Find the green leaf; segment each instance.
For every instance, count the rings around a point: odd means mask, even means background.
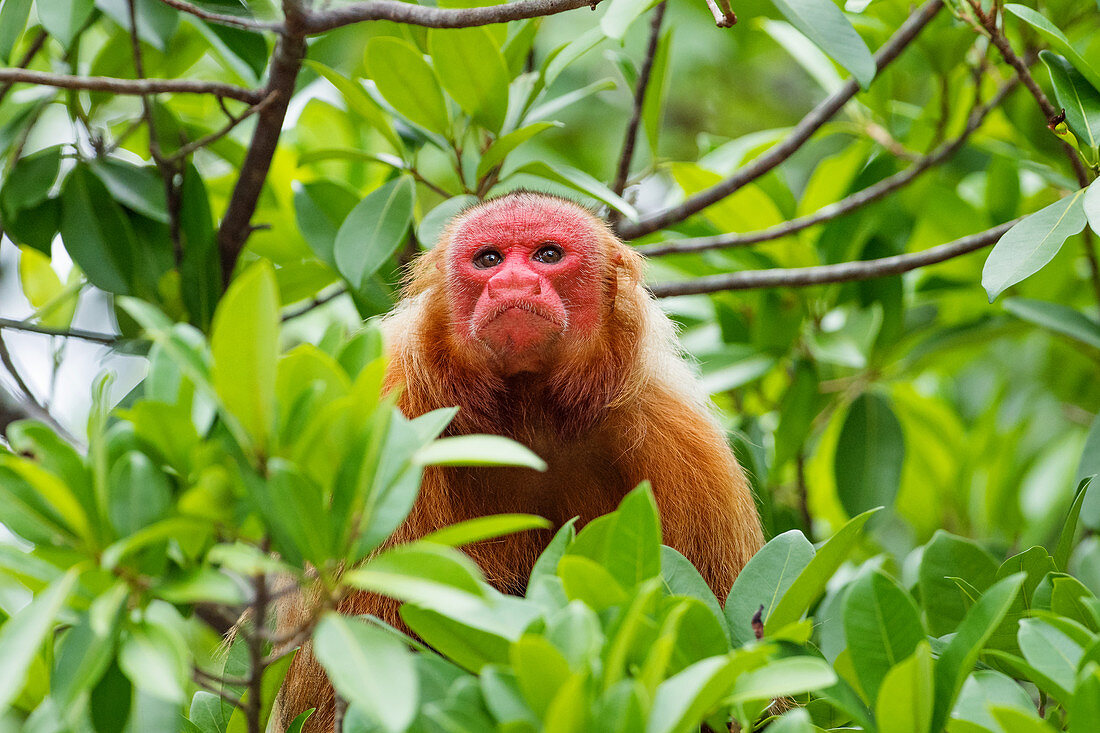
[[[521,166],[509,175],[522,173],[535,176],[556,182],[592,197],[625,215],[629,219],[634,220],[638,218],[637,210],[602,183],[587,173],[578,169],[566,166],[553,167],[542,161],[532,161]]]
[[[0,191],[0,204],[6,218],[14,216],[17,212],[34,207],[47,199],[59,172],[62,152],[61,146],[52,146],[17,160],[9,172],[5,175],[3,187]]]
[[[519,688],[532,711],[540,718],[544,718],[553,699],[570,675],[570,667],[563,655],[544,637],[531,634],[525,634],[511,646],[510,655],[511,662]]]
[[[485,435],[465,435],[438,439],[416,452],[415,459],[420,465],[461,466],[513,466],[530,468],[539,471],[545,471],[547,467],[546,463],[528,448],[510,439],[499,436]]]
[[[773,634],[781,628],[800,619],[825,590],[826,585],[846,559],[861,536],[865,524],[879,509],[871,509],[851,519],[821,547],[783,595],[767,617],[764,633]]]
[[[266,453],[274,426],[276,367],[279,349],[279,304],[274,272],[265,260],[250,267],[232,283],[222,299],[214,316],[211,340],[213,363],[213,385],[226,410],[237,420],[251,439],[253,448],[262,454]]]
[[[1004,9],[1027,23],[1058,52],[1067,58],[1070,64],[1087,79],[1094,88],[1100,89],[1100,75],[1074,48],[1062,32],[1045,17],[1033,9],[1017,4],[1005,4]]]
[[[1068,636],[1044,621],[1032,618],[1020,620],[1018,639],[1021,653],[1030,665],[1062,688],[1072,690],[1075,685],[1077,667],[1084,653],[1083,649]],[[1069,699],[1061,702],[1068,703]]]
[[[135,451],[129,451],[114,462],[109,479],[108,510],[111,522],[118,536],[126,537],[164,517],[171,506],[172,490],[168,478],[145,454]]]
[[[576,534],[575,526],[577,518],[571,518],[560,527],[537,559],[532,569],[527,588],[528,593],[540,577],[556,575],[558,563],[565,554],[569,546],[575,538]]]
[[[94,10],[94,0],[37,0],[36,5],[38,16],[44,28],[67,49],[71,47],[73,41],[84,26]]]
[[[661,573],[667,592],[671,595],[684,596],[700,600],[711,612],[717,621],[724,636],[729,640],[730,633],[727,621],[721,605],[700,573],[689,560],[673,548],[663,545],[660,549],[661,553]]]
[[[144,622],[132,627],[121,643],[118,659],[119,666],[137,689],[159,699],[176,703],[183,703],[188,672],[189,654],[183,639],[167,626]]]
[[[450,131],[450,121],[444,97],[435,73],[430,65],[416,48],[404,40],[388,36],[377,36],[366,42],[365,57],[368,71],[385,100],[411,121],[440,135],[448,135]]]
[[[725,612],[735,644],[743,644],[756,638],[751,623],[753,617],[763,605],[761,619],[766,622],[771,612],[815,555],[813,546],[799,530],[790,530],[772,539],[752,557],[737,577],[725,604]]]
[[[147,167],[140,167],[114,158],[98,158],[89,164],[91,169],[118,203],[136,212],[162,223],[168,223],[169,219],[163,180],[155,170]]]
[[[449,198],[442,202],[425,215],[418,225],[416,232],[418,241],[423,248],[430,249],[436,245],[445,228],[452,219],[465,209],[479,203],[479,199],[475,196],[468,194],[463,194]]]
[[[1022,219],[1002,236],[988,256],[983,269],[982,282],[991,302],[1006,289],[1032,275],[1053,259],[1067,238],[1077,234],[1084,228],[1086,221],[1083,205],[1084,190],[1080,190]]]
[[[1005,310],[1022,319],[1074,339],[1084,344],[1100,349],[1100,324],[1074,308],[1058,304],[1018,297],[1007,299],[1004,303]]]
[[[947,646],[941,654],[935,668],[935,706],[932,729],[938,731],[947,719],[965,680],[974,666],[983,647],[1010,608],[1024,580],[1024,574],[1020,573],[1001,580],[988,589],[970,610]]]
[[[876,73],[876,64],[865,43],[840,10],[831,0],[772,0],[774,4],[787,20],[830,57],[853,74],[864,89],[868,88]]]
[[[882,682],[877,698],[876,713],[880,733],[928,733],[931,729],[934,700],[933,679],[933,664],[930,647],[923,639],[916,647],[912,655],[889,670]]]
[[[1095,664],[1086,666],[1083,675],[1079,678],[1073,699],[1068,705],[1069,719],[1069,733],[1087,733],[1100,718],[1100,667]]]
[[[507,112],[510,75],[504,58],[491,32],[484,27],[428,29],[428,47],[439,79],[443,87],[465,112],[490,131],[499,133]]]
[[[347,78],[330,68],[314,60],[306,59],[303,64],[318,73],[331,83],[342,95],[349,109],[377,130],[390,144],[395,152],[399,153],[404,150],[403,143],[395,131],[389,118],[364,89],[360,83]]]
[[[506,156],[520,145],[541,132],[552,127],[561,127],[562,123],[554,121],[544,121],[527,125],[511,132],[496,139],[484,153],[481,157],[476,172],[477,177],[481,178],[488,174],[494,167],[502,162]]]
[[[1044,49],[1039,55],[1049,71],[1058,104],[1065,112],[1065,121],[1079,143],[1087,146],[1095,160],[1100,146],[1100,93],[1065,58]]]
[[[184,170],[180,196],[180,235],[183,259],[180,265],[181,294],[192,324],[204,331],[209,329],[217,303],[222,293],[222,273],[213,220],[206,189],[200,174],[193,164],[189,164]]]
[[[342,579],[348,585],[439,611],[476,612],[484,606],[485,593],[479,582],[482,574],[470,558],[457,550],[425,542],[393,546],[372,558],[360,568],[346,572]]]
[[[670,733],[697,728],[727,694],[737,676],[737,667],[728,656],[718,656],[699,661],[661,683],[656,691],[646,728],[646,733]]]
[[[24,31],[33,0],[4,0],[0,10],[0,63],[6,65],[10,64],[11,53],[16,43]]]
[[[415,185],[409,176],[401,176],[377,188],[355,206],[344,220],[336,235],[333,254],[337,269],[353,288],[359,290],[383,265],[403,242],[412,220],[415,192]]]
[[[773,698],[789,696],[829,687],[837,682],[837,675],[825,660],[814,657],[798,656],[782,659],[776,659],[757,669],[742,673],[738,676],[730,698],[734,702],[745,702],[753,700],[769,700]]]
[[[611,573],[598,563],[586,557],[577,555],[567,554],[557,564],[557,574],[561,578],[567,597],[571,600],[580,600],[598,611],[626,603],[630,597]]]
[[[134,12],[139,39],[162,51],[167,51],[170,41],[178,26],[179,15],[175,10],[158,0],[135,0]],[[132,27],[128,0],[95,0],[97,6],[116,22],[119,26],[129,32]]]
[[[551,522],[544,518],[529,514],[500,514],[471,519],[433,531],[423,537],[422,541],[429,542],[456,547],[533,529],[545,529],[551,527]]]
[[[1065,520],[1053,558],[1055,566],[1058,570],[1063,572],[1067,571],[1068,563],[1074,545],[1080,513],[1090,484],[1089,480],[1082,478],[1079,482],[1069,511]],[[1094,430],[1099,436],[1100,417],[1098,417],[1090,430],[1090,439]],[[1089,440],[1087,438],[1086,447],[1082,460],[1089,455]]]
[[[5,711],[23,688],[31,664],[53,627],[55,618],[65,603],[73,589],[79,573],[74,567],[38,595],[0,627],[0,711]]]
[[[499,631],[476,626],[447,616],[439,612],[411,605],[403,605],[400,610],[401,617],[410,630],[445,657],[465,669],[477,673],[487,664],[508,664],[511,639]]]
[[[631,24],[651,7],[656,4],[656,0],[611,0],[600,22],[600,28],[607,37],[621,41]]]
[[[1083,206],[1086,216],[1091,228],[1095,233],[1100,234],[1100,184],[1096,183],[1099,178],[1087,187],[1083,202]]]
[[[992,556],[975,542],[942,531],[937,531],[924,550],[919,571],[919,588],[929,630],[933,636],[941,636],[954,630],[967,614],[968,605],[951,577],[962,577],[983,593],[993,582],[999,566]]]
[[[83,284],[79,279],[74,286],[64,287],[60,279],[52,267],[50,258],[36,249],[20,247],[19,274],[23,294],[36,310],[36,315],[43,325],[58,328],[68,328],[75,313],[79,291]]]
[[[104,185],[86,165],[77,165],[68,175],[61,194],[62,214],[60,230],[67,252],[86,274],[91,283],[108,292],[125,295],[152,292],[152,283],[145,282],[146,273],[142,272],[139,245],[129,222]]]
[[[335,243],[340,226],[361,199],[356,192],[344,184],[332,180],[322,179],[304,184],[294,192],[294,206],[299,230],[309,246],[319,258],[331,267],[336,268],[334,253]]]
[[[925,633],[920,621],[919,611],[911,596],[886,575],[876,569],[862,575],[849,587],[844,604],[844,627],[849,650],[853,660],[859,660],[856,669],[861,688],[871,700],[880,699],[879,690],[888,671],[909,657],[925,639]]]
[[[855,516],[878,506],[892,507],[900,484],[905,454],[905,441],[901,426],[887,399],[871,392],[859,396],[852,404],[844,421],[837,444],[834,468],[838,497],[849,516]]]
[[[661,565],[660,554],[661,532],[657,508],[648,482],[644,482],[624,497],[616,511],[590,522],[578,535],[568,553],[587,557],[598,563],[612,575],[623,588],[630,589],[645,580],[659,575]]]
[[[249,476],[245,481],[256,510],[264,519],[273,541],[273,547],[286,561],[297,564],[304,559],[315,565],[321,565],[335,554],[332,532],[326,516],[327,507],[321,488],[301,472],[296,464],[276,457],[267,463],[267,477]]]
[[[357,619],[349,618],[336,613],[324,615],[314,632],[313,643],[316,656],[326,670],[333,685],[341,696],[379,722],[384,730],[396,733],[406,730],[418,711],[419,685],[412,654],[407,647],[390,634]]]

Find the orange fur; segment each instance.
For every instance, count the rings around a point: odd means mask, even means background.
[[[447,257],[456,231],[469,214],[456,217],[435,249],[422,256],[415,265],[402,305],[384,322],[392,354],[386,385],[404,388],[398,406],[411,418],[440,407],[461,406],[447,434],[492,433],[505,435],[527,445],[548,462],[546,473],[516,468],[427,468],[419,497],[408,519],[390,542],[411,541],[441,526],[492,513],[525,512],[547,516],[556,526],[577,515],[582,523],[614,509],[623,496],[643,479],[651,482],[662,520],[663,540],[693,562],[719,598],[724,600],[738,572],[762,543],[760,524],[748,485],[675,343],[671,324],[642,286],[642,257],[618,241],[601,221],[574,204],[536,194],[518,193],[475,207],[539,206],[547,202],[581,216],[594,233],[601,293],[598,332],[583,338],[563,337],[557,345],[553,362],[540,372],[504,376],[494,370],[492,354],[463,343],[454,331]],[[521,533],[466,548],[495,587],[521,595],[534,562],[551,535],[551,531]],[[333,692],[306,645],[291,668],[279,703],[285,725],[301,710],[318,707],[306,730],[329,731],[333,724]],[[340,609],[350,614],[373,613],[400,627],[396,602],[367,594],[349,596]],[[292,625],[300,610],[284,613],[283,626]]]

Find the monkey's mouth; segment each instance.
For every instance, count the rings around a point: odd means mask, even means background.
[[[526,300],[512,300],[495,305],[481,320],[478,330],[478,337],[496,351],[524,351],[537,349],[564,331],[567,325],[563,316],[543,304]]]

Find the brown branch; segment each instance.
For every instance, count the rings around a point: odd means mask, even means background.
[[[27,415],[48,424],[62,439],[74,446],[79,445],[79,441],[66,429],[57,420],[37,398],[20,374],[2,337],[0,337],[0,362],[13,378],[23,395],[22,406]]]
[[[202,689],[218,696],[223,700],[235,707],[244,711],[245,709],[238,696],[235,696],[222,689],[218,684],[207,681],[212,676],[200,669],[195,667],[192,674],[192,681]]]
[[[305,14],[298,0],[284,0],[285,29],[278,41],[269,66],[269,80],[262,97],[276,96],[257,116],[258,120],[237,182],[218,232],[218,242],[224,287],[229,285],[238,258],[253,228],[251,221],[275,153],[288,107],[306,51],[304,23]]]
[[[635,222],[624,222],[619,228],[619,235],[625,239],[637,238],[683,220],[733,193],[750,182],[762,176],[783,162],[802,146],[821,126],[835,115],[860,89],[856,79],[850,79],[835,92],[820,103],[803,118],[785,139],[721,182],[688,198],[680,205],[646,216]],[[943,6],[943,0],[929,0],[914,11],[895,33],[875,54],[876,69],[879,73],[894,60],[935,16]]]
[[[715,21],[716,26],[720,28],[726,28],[731,27],[737,23],[737,16],[733,11],[728,0],[706,0],[707,6],[711,11]]]
[[[954,139],[945,143],[927,155],[919,158],[908,168],[822,208],[812,214],[796,218],[775,226],[755,232],[683,239],[636,247],[638,251],[649,256],[658,256],[746,246],[787,236],[815,225],[832,220],[878,200],[906,185],[928,170],[950,158],[961,148],[972,133],[978,129],[990,112],[998,106],[1017,84],[1016,78],[1005,82],[987,104],[975,108],[969,116],[964,130]]]
[[[285,312],[282,317],[282,321],[285,322],[298,318],[331,301],[346,293],[347,289],[346,284],[340,284],[336,289],[329,293],[322,296],[317,296],[304,305],[294,310]]]
[[[611,188],[615,194],[621,196],[625,189],[633,156],[647,91],[654,61],[659,44],[661,29],[667,3],[663,0],[656,7],[652,16],[647,50],[636,85],[633,102],[633,111],[624,136],[623,148],[619,159],[616,177]],[[613,209],[610,216],[612,224],[621,219],[621,214]]]
[[[239,115],[229,115],[230,121],[222,128],[180,147],[167,160],[171,162],[176,162],[182,160],[193,153],[227,135],[241,123],[253,115],[263,111],[267,106],[275,100],[278,96],[276,92],[272,92],[259,102],[249,107]]]
[[[36,37],[16,67],[24,70],[30,64],[34,57],[43,46],[48,37],[48,33],[42,29]],[[0,102],[2,102],[14,84],[14,81],[9,81],[0,88]]]
[[[594,7],[602,0],[520,0],[511,3],[469,8],[444,8],[415,5],[397,0],[370,0],[319,11],[303,11],[304,31],[312,35],[362,21],[384,20],[413,25],[437,28],[458,28],[478,26],[552,15],[583,7]]]
[[[720,291],[758,289],[782,287],[803,287],[878,278],[902,273],[957,257],[991,245],[1020,220],[1016,219],[980,233],[972,235],[920,252],[870,260],[801,268],[756,270],[726,273],[679,282],[655,283],[648,288],[657,297],[710,293]]]
[[[277,22],[262,21],[226,14],[211,12],[183,0],[159,0],[163,3],[175,9],[189,14],[208,22],[255,31],[282,31],[282,24]]]
[[[263,708],[262,691],[263,674],[265,669],[264,640],[263,630],[266,623],[268,607],[268,593],[266,577],[262,572],[254,577],[255,596],[252,606],[255,631],[246,638],[249,653],[250,669],[247,688],[249,697],[245,710],[248,733],[262,733],[260,723]]]
[[[0,318],[0,329],[8,329],[34,333],[51,336],[58,336],[68,338],[74,338],[110,346],[114,346],[126,341],[132,340],[109,334],[75,329],[64,330],[51,328],[23,321],[5,318]]]
[[[0,68],[0,82],[25,83],[77,90],[99,91],[120,95],[143,95],[165,93],[196,94],[210,94],[233,99],[252,104],[258,103],[264,96],[264,92],[218,82],[171,79],[121,79],[109,77],[65,75],[24,69]]]

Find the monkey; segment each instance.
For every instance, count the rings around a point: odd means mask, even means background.
[[[443,407],[460,407],[445,435],[502,434],[530,447],[548,463],[545,473],[523,468],[427,467],[412,511],[388,543],[409,542],[443,526],[479,516],[513,512],[538,514],[559,526],[574,516],[582,523],[613,510],[625,494],[644,480],[650,481],[661,520],[663,541],[687,557],[723,602],[737,574],[764,541],[752,493],[701,388],[677,344],[673,325],[643,285],[643,257],[620,241],[602,220],[575,202],[545,194],[518,191],[471,206],[449,221],[436,245],[414,261],[401,303],[381,322],[389,357],[384,389],[399,390],[398,407],[409,418]],[[524,532],[464,548],[498,590],[522,595],[533,564],[553,533],[548,530]],[[330,732],[334,719],[334,693],[306,642],[294,660],[280,694],[277,713],[286,727],[302,711],[317,707],[305,729]],[[341,613],[375,615],[401,628],[397,601],[359,592],[341,602]]]

